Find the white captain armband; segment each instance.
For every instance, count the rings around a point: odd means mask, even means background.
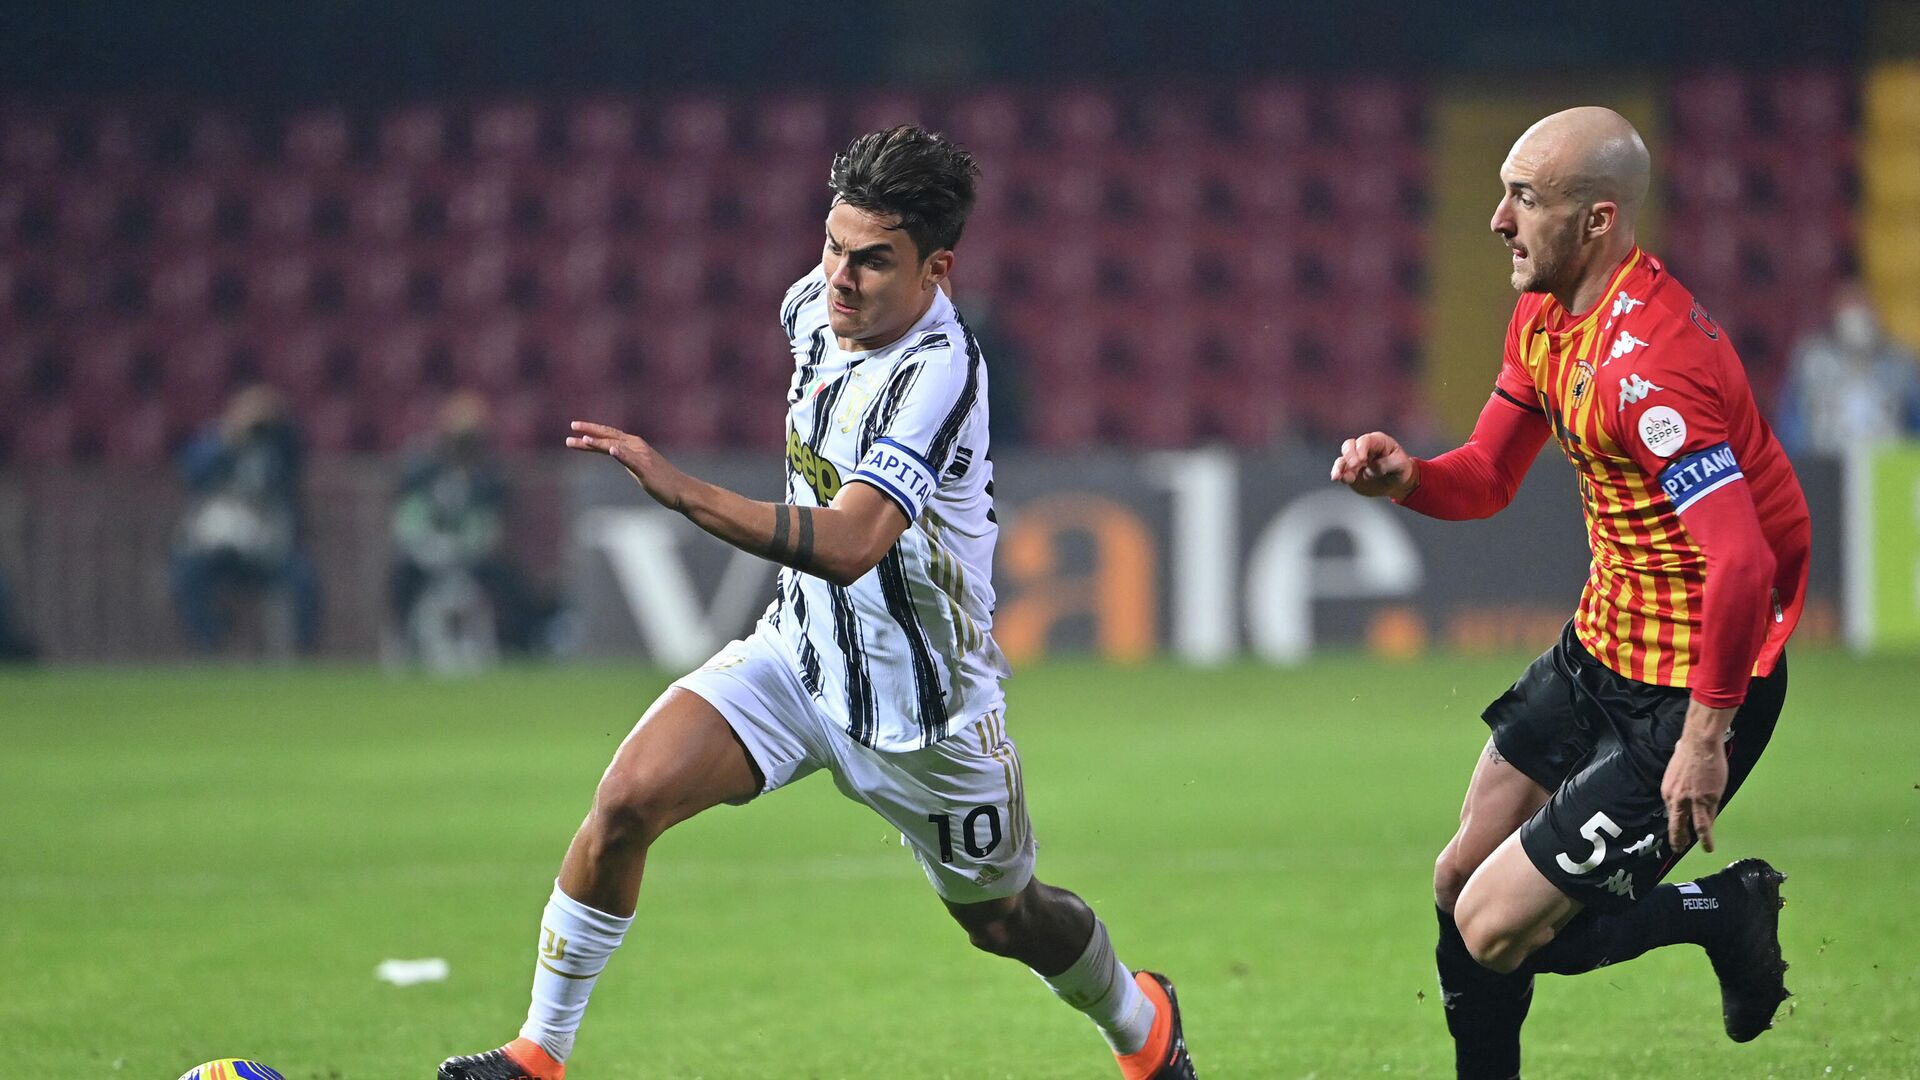
[[[892,438],[881,438],[874,443],[851,478],[871,483],[899,504],[910,522],[916,520],[925,504],[935,491],[937,472],[919,453]]]
[[[1723,442],[1678,458],[1660,472],[1660,481],[1676,513],[1681,512],[1708,494],[1732,482],[1744,478],[1729,442]]]

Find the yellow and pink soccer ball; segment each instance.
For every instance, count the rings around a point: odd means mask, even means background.
[[[281,1073],[272,1068],[250,1060],[229,1058],[211,1061],[195,1067],[183,1075],[179,1080],[286,1080]]]

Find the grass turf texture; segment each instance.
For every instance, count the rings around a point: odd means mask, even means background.
[[[607,756],[665,678],[629,669],[509,671],[467,682],[433,682],[352,671],[71,672],[0,675],[1,905],[0,1029],[8,1034],[9,1075],[172,1077],[203,1059],[249,1054],[300,1078],[427,1078],[441,1055],[485,1049],[511,1036],[523,1015],[538,916],[556,865]],[[1044,879],[1078,890],[1108,921],[1123,959],[1167,971],[1179,982],[1196,1059],[1207,1078],[1450,1076],[1450,1058],[1431,968],[1430,872],[1485,734],[1476,714],[1526,658],[1381,663],[1332,658],[1298,670],[1036,666],[1011,683],[1011,731],[1024,753]],[[899,837],[819,775],[746,808],[723,808],[670,832],[656,848],[636,927],[596,994],[572,1068],[578,1077],[1105,1078],[1114,1074],[1099,1037],[1018,965],[973,952],[938,906]],[[1722,823],[1720,853],[1688,858],[1683,877],[1760,853],[1791,873],[1783,929],[1797,997],[1776,1030],[1741,1048],[1720,1034],[1716,985],[1700,950],[1684,946],[1582,977],[1542,977],[1527,1034],[1529,1074],[1562,1077],[1920,1076],[1920,989],[1912,905],[1920,875],[1920,740],[1911,663],[1798,654],[1786,714],[1771,750]],[[402,990],[373,980],[380,959],[449,957],[451,980]]]

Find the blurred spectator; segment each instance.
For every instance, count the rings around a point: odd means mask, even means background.
[[[1776,423],[1777,433],[1790,453],[1837,456],[1869,446],[1920,432],[1920,367],[1913,354],[1885,333],[1862,283],[1853,280],[1836,289],[1830,327],[1807,336],[1796,346]]]
[[[280,394],[262,385],[237,392],[217,424],[188,444],[180,462],[191,500],[181,528],[171,571],[174,596],[191,642],[203,651],[221,647],[230,635],[232,607],[240,595],[251,593],[262,601],[262,629],[266,650],[277,655],[312,650],[319,616],[315,567],[302,546],[303,521],[299,503],[304,446]]]
[[[392,525],[396,554],[390,582],[395,618],[410,654],[428,666],[440,669],[482,667],[501,651],[530,652],[538,636],[538,618],[530,602],[522,575],[506,545],[506,486],[486,431],[490,415],[483,399],[472,393],[459,393],[443,405],[437,430],[428,445],[416,452],[405,468]]]
[[[0,573],[0,664],[30,662],[37,658],[38,648],[16,625],[13,615],[11,595],[6,577]]]

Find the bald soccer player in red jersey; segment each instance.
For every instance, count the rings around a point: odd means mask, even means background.
[[[1720,982],[1726,1032],[1743,1043],[1766,1029],[1786,993],[1777,930],[1781,874],[1761,859],[1742,860],[1713,875],[1678,886],[1658,883],[1696,840],[1712,852],[1714,819],[1761,756],[1785,698],[1785,643],[1802,611],[1811,531],[1804,497],[1789,462],[1760,413],[1732,341],[1659,260],[1636,246],[1634,223],[1650,181],[1646,146],[1626,120],[1608,109],[1580,108],[1546,117],[1521,136],[1500,171],[1504,192],[1490,226],[1511,249],[1517,302],[1493,392],[1466,444],[1431,460],[1416,459],[1379,431],[1346,441],[1330,475],[1366,496],[1386,496],[1419,513],[1450,520],[1490,517],[1507,505],[1546,439],[1554,437],[1578,474],[1593,560],[1579,607],[1562,638],[1483,714],[1493,734],[1471,780],[1457,833],[1435,863],[1439,975],[1460,1078],[1517,1077],[1521,1032],[1536,972],[1577,974],[1684,941],[1704,946]]]

